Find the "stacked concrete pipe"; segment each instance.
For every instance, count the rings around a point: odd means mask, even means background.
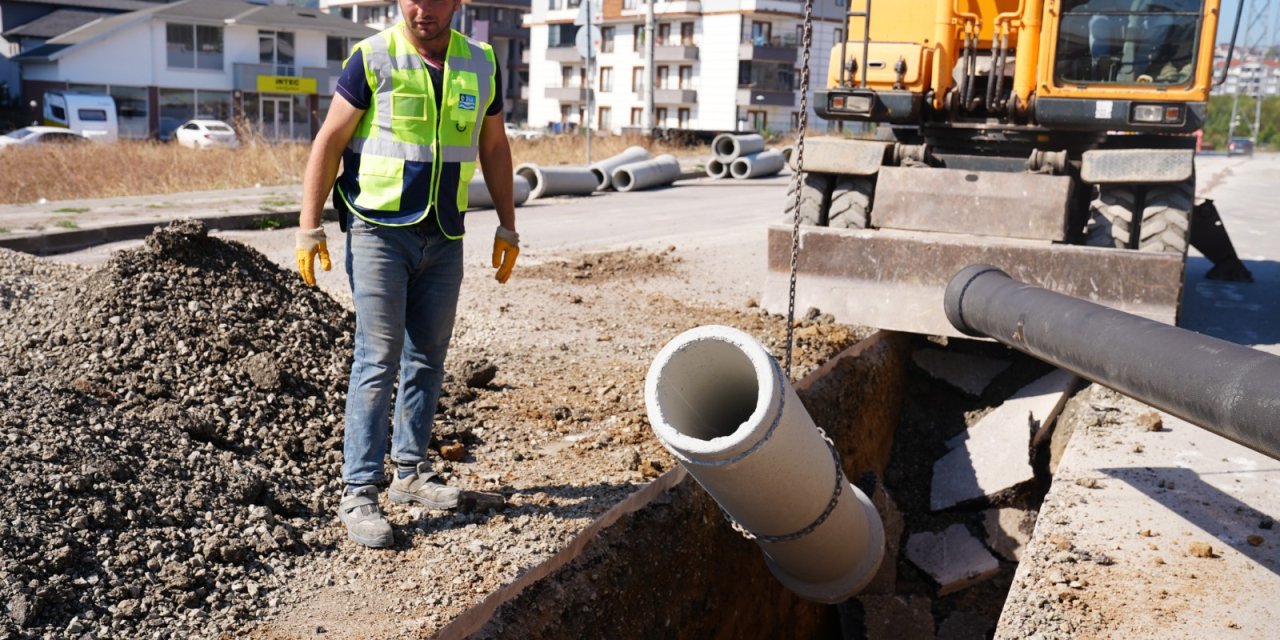
[[[780,172],[786,164],[786,158],[783,151],[771,150],[741,156],[733,160],[729,168],[732,177],[738,179],[745,179],[775,175]]]
[[[670,154],[663,154],[651,160],[623,165],[615,169],[611,178],[614,188],[621,192],[640,190],[669,185],[676,181],[680,176],[680,166],[678,160]]]
[[[597,189],[598,183],[596,176],[589,168],[577,166],[565,166],[543,167],[533,164],[521,164],[516,169],[516,174],[527,180],[531,186],[530,199],[566,195],[589,195]]]
[[[728,164],[738,157],[746,154],[757,153],[765,149],[765,141],[763,137],[757,134],[720,134],[713,139],[712,150],[716,158]]]
[[[767,566],[784,586],[806,599],[827,603],[842,602],[860,591],[875,575],[883,558],[885,538],[880,517],[866,496],[845,479],[836,451],[813,422],[776,361],[755,339],[738,330],[721,326],[705,326],[686,331],[664,347],[651,366],[645,384],[647,410],[653,430],[665,446],[735,522],[753,538],[765,553]]]
[[[615,170],[622,166],[651,159],[646,148],[638,146],[631,146],[620,153],[611,157],[592,164],[589,168],[596,177],[598,184],[597,190],[606,190],[612,187],[612,175]]]
[[[708,162],[706,166],[706,172],[709,177],[713,179],[721,179],[729,177],[729,164],[722,161],[713,156]]]
[[[483,176],[478,173],[468,184],[468,201],[470,209],[493,208],[493,202]],[[513,178],[513,190],[515,207],[523,204],[529,199],[531,191],[530,183],[522,176],[516,174]]]

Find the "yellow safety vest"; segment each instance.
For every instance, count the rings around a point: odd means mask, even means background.
[[[344,169],[334,188],[351,213],[371,223],[389,226],[407,226],[423,221],[432,210],[445,237],[458,240],[464,233],[463,217],[468,203],[468,185],[475,173],[480,126],[496,90],[496,64],[492,48],[452,30],[441,83],[444,93],[441,109],[437,114],[435,91],[424,61],[404,32],[401,22],[355,45],[362,54],[366,78],[374,96],[344,153]]]

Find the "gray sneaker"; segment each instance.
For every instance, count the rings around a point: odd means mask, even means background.
[[[390,500],[395,503],[417,502],[431,509],[443,510],[457,508],[461,491],[456,488],[446,486],[440,477],[432,471],[429,463],[419,462],[415,473],[392,481],[389,490]]]
[[[338,508],[338,517],[346,525],[349,536],[352,540],[364,546],[376,548],[388,547],[393,544],[392,526],[383,516],[378,503],[378,490],[376,486],[366,485],[343,495]]]

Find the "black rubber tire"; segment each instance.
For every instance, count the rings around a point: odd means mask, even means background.
[[[1137,218],[1137,193],[1134,187],[1127,185],[1098,185],[1091,206],[1091,214],[1085,240],[1085,245],[1103,247],[1128,248],[1134,246],[1130,242]]]
[[[835,181],[828,210],[828,226],[832,228],[853,229],[864,229],[868,227],[874,184],[870,177],[860,176],[838,176]]]
[[[823,174],[806,172],[789,181],[784,208],[784,224],[795,224],[796,188],[800,189],[801,195],[799,214],[801,226],[826,226],[827,222],[826,212],[831,192],[833,180],[831,174]]]
[[[1188,244],[1191,213],[1194,206],[1194,179],[1181,183],[1152,185],[1148,187],[1143,210],[1137,245],[1137,250],[1156,253],[1181,254],[1186,252]]]

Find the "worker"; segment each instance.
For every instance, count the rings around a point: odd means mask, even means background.
[[[316,257],[325,271],[331,268],[325,233],[320,225],[322,204],[330,190],[347,234],[345,261],[355,309],[354,355],[345,411],[343,478],[345,486],[337,512],[353,541],[372,548],[392,545],[392,529],[379,506],[379,487],[387,482],[384,465],[392,387],[399,372],[391,451],[396,470],[388,491],[391,502],[420,504],[432,509],[456,508],[461,494],[433,472],[427,456],[463,274],[463,236],[468,187],[478,159],[498,216],[492,258],[498,282],[507,283],[520,250],[515,221],[511,155],[504,129],[501,79],[491,46],[469,39],[449,27],[461,0],[398,0],[403,21],[357,44],[344,66],[330,110],[316,138],[306,167],[296,252],[302,279],[314,287]],[[334,183],[340,158],[344,172]]]

